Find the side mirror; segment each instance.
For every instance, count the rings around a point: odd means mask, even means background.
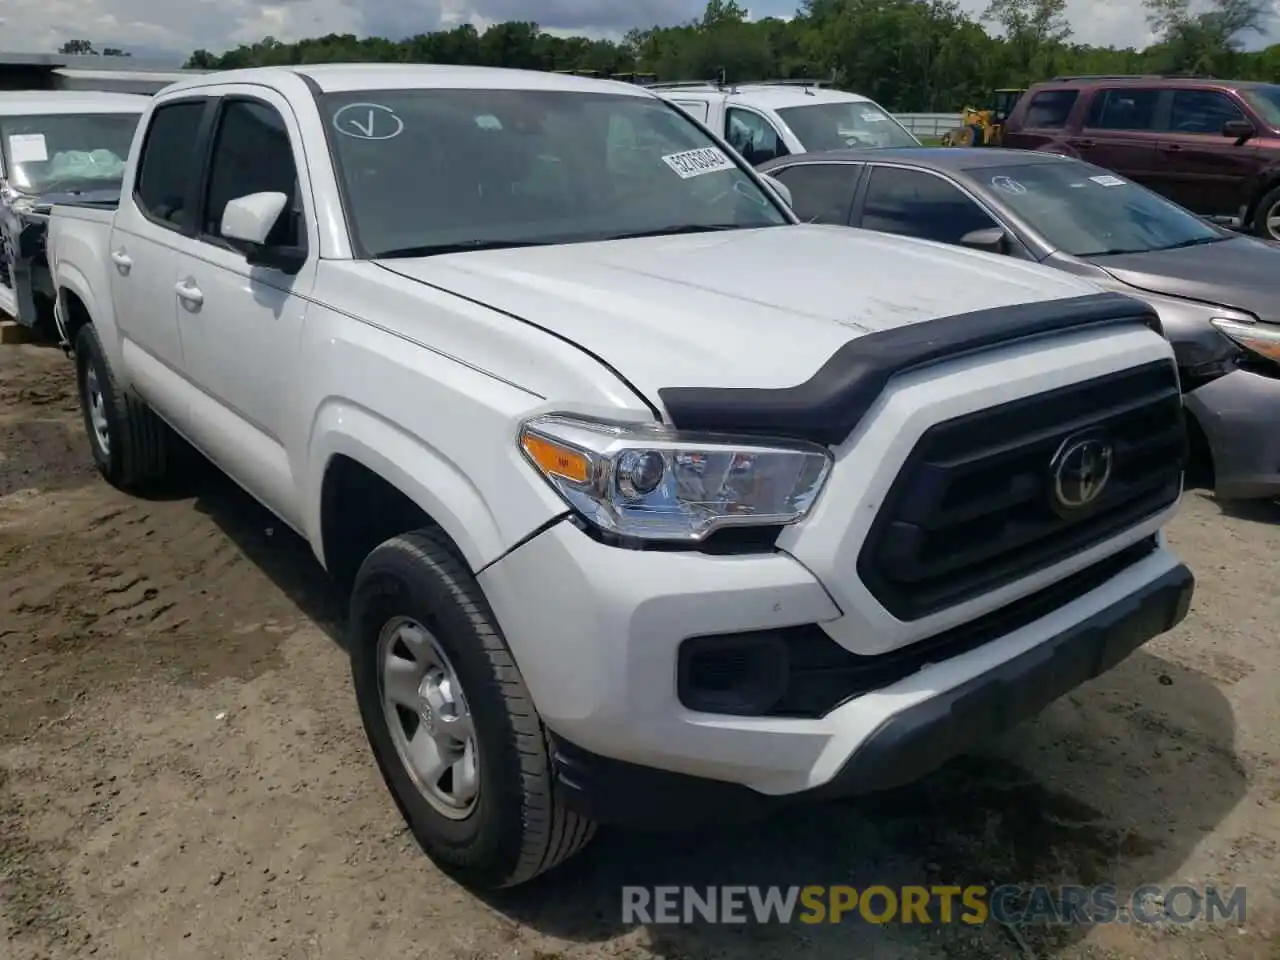
[[[960,241],[960,245],[969,248],[997,254],[1004,254],[1008,252],[1008,236],[1003,228],[996,226],[972,231],[963,236]]]
[[[1242,143],[1255,134],[1255,129],[1252,123],[1246,120],[1231,120],[1225,122],[1222,129],[1222,136],[1235,139],[1238,143]]]
[[[226,239],[256,246],[263,246],[271,230],[275,225],[288,202],[288,196],[279,192],[263,192],[238,197],[228,202],[224,209],[220,228],[222,236]]]
[[[792,196],[788,187],[776,178],[768,174],[761,173],[760,177],[773,189],[789,208],[793,206]]]
[[[248,264],[279,270],[287,274],[296,274],[306,261],[306,250],[296,247],[267,246],[266,239],[289,203],[287,195],[280,192],[261,192],[236,198],[226,203],[221,222],[221,235],[244,252]]]

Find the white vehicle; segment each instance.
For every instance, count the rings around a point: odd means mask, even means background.
[[[206,74],[162,91],[139,127],[118,211],[59,205],[50,221],[61,331],[73,348],[88,437],[102,476],[128,490],[162,478],[179,433],[307,539],[334,580],[351,589],[349,650],[360,711],[382,774],[414,833],[437,863],[477,887],[523,883],[581,848],[598,822],[721,820],[792,800],[879,789],[911,779],[1042,707],[1183,619],[1194,582],[1162,537],[1181,495],[1182,413],[1172,352],[1148,306],[1048,268],[926,242],[798,222],[767,181],[662,98],[634,86],[551,74],[447,66],[326,65]],[[972,312],[952,317],[957,289]]]
[[[54,296],[44,255],[46,221],[51,204],[65,199],[116,201],[124,166],[139,118],[149,102],[150,97],[100,92],[19,91],[0,93],[0,315],[8,314],[29,327],[45,326],[51,334]]]
[[[873,100],[858,94],[831,89],[822,81],[785,80],[752,82],[733,85],[687,82],[657,83],[648,86],[724,137],[749,162],[757,166],[775,158],[800,153],[852,147],[913,147],[922,145],[912,133]]]

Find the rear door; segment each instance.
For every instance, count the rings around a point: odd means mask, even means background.
[[[768,171],[787,186],[792,196],[792,208],[799,218],[806,222],[850,226],[853,200],[864,166],[860,163],[798,163],[792,166]]]
[[[202,152],[211,118],[212,100],[204,97],[183,97],[162,103],[152,111],[135,165],[136,173],[131,194],[123,196],[114,219],[108,250],[112,298],[122,339],[123,358],[132,380],[172,417],[180,418],[185,407],[180,390],[175,394],[172,372],[184,369],[184,347],[177,317],[177,304],[174,291],[178,272],[178,247],[196,231],[195,213],[198,202]]]
[[[1081,159],[1114,171],[1138,183],[1149,184],[1158,178],[1159,156],[1158,148],[1162,140],[1158,121],[1169,92],[1154,88],[1115,87],[1098,89],[1093,92],[1079,133],[1068,138],[1068,144]]]
[[[1237,216],[1247,200],[1247,189],[1259,163],[1258,150],[1248,142],[1237,147],[1234,139],[1222,136],[1222,127],[1227,121],[1248,119],[1238,103],[1226,92],[1210,89],[1180,88],[1171,92],[1170,108],[1163,119],[1155,189],[1198,214],[1219,217]]]

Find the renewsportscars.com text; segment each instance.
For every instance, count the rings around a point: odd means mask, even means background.
[[[1245,887],[1220,891],[1214,887],[1144,885],[1125,896],[1114,886],[932,886],[810,886],[781,887],[729,886],[699,888],[674,886],[622,887],[622,922],[650,924],[711,923],[741,924],[834,923],[860,921],[875,924],[983,924],[991,921],[1007,924],[1144,924],[1230,921],[1240,926],[1245,920]]]

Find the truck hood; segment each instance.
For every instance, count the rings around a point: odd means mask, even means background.
[[[1049,268],[949,246],[843,227],[795,225],[759,229],[465,253],[379,261],[388,270],[502,311],[572,342],[610,365],[655,403],[658,389],[674,386],[786,387],[808,380],[843,343],[875,331],[986,308],[1075,297],[1099,292],[1094,284]]]
[[[1251,312],[1263,320],[1280,323],[1280,245],[1249,237],[1237,237],[1219,242],[1180,249],[1098,257],[1091,261],[1123,283],[1138,290],[1191,299]]]

